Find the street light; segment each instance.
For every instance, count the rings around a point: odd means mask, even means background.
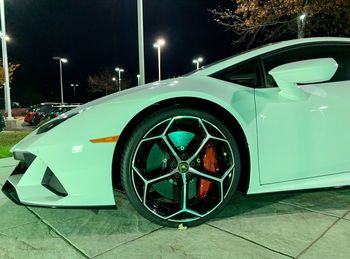
[[[203,62],[203,58],[202,57],[198,57],[198,58],[193,60],[193,63],[196,64],[197,69],[198,71],[200,67],[200,63]]]
[[[53,57],[53,59],[59,61],[60,75],[60,79],[61,95],[61,101],[62,105],[64,103],[63,88],[63,84],[62,67],[62,63],[66,63],[69,61],[65,58],[57,57]]]
[[[6,41],[10,41],[11,40],[9,36],[4,34],[0,31],[0,38],[2,39],[3,37]]]
[[[80,85],[76,84],[71,84],[72,88],[73,86],[74,94],[74,102],[76,102],[76,89],[74,89]]]
[[[116,70],[115,71],[119,72],[118,73],[118,77],[119,87],[119,91],[121,91],[121,73],[125,72],[124,71],[124,69],[118,67],[114,69]]]
[[[7,43],[6,45],[7,38],[6,34],[5,15],[5,9],[4,0],[0,0],[0,6],[1,26],[1,31],[3,36],[1,37],[2,49],[3,68],[4,70],[4,82],[5,106],[7,113],[7,122],[12,125],[10,127],[15,123],[13,116],[12,118],[11,101],[10,93],[9,76],[8,64],[7,47]]]
[[[299,16],[298,16],[297,20],[298,32],[298,38],[304,38],[305,21],[307,17],[307,15],[308,14],[304,13]]]
[[[143,18],[143,0],[137,0],[137,7],[138,27],[138,39],[139,59],[139,64],[140,78],[140,82],[142,85],[145,84],[145,71],[144,48],[144,37]]]
[[[154,48],[157,48],[158,52],[158,69],[159,77],[159,81],[161,81],[161,49],[165,44],[166,43],[164,39],[160,38],[161,39],[158,39],[156,43],[153,44]]]
[[[140,74],[137,74],[137,84],[139,87],[140,83]]]
[[[112,81],[114,81],[116,85],[116,90],[118,90],[118,82],[115,76],[114,78],[113,76]]]

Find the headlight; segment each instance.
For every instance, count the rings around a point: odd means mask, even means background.
[[[67,116],[63,116],[58,118],[51,121],[50,121],[39,128],[36,134],[41,134],[46,132],[50,130],[63,122],[72,117],[78,114],[78,112],[74,113],[72,113]]]

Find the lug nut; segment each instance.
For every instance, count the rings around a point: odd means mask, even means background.
[[[174,170],[177,166],[177,164],[174,160],[170,165],[172,170]]]
[[[186,176],[187,179],[191,179],[192,177],[192,173],[187,173]]]
[[[176,173],[174,176],[176,180],[177,178],[177,180],[181,178],[181,174],[180,173]]]

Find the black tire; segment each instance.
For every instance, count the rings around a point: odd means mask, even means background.
[[[232,197],[237,187],[240,176],[241,165],[240,156],[236,140],[224,123],[219,120],[209,113],[190,108],[170,107],[158,111],[145,118],[132,132],[125,146],[121,161],[121,183],[130,202],[140,214],[149,220],[162,226],[177,227],[181,224],[185,226],[194,226],[199,225],[214,217],[222,210]],[[174,143],[169,137],[176,133],[181,137],[186,134],[192,137],[184,146],[176,147]],[[156,139],[152,139],[153,135],[157,136],[156,132],[162,132],[162,127],[169,130]],[[153,155],[154,146],[161,150],[162,157]],[[201,173],[208,169],[208,164],[217,166],[201,175],[192,172],[192,171]],[[161,159],[161,164],[153,170],[147,169],[152,163],[158,165]],[[197,143],[201,143],[196,151],[187,154]],[[204,160],[204,156],[209,157],[208,152],[212,152],[209,162]],[[167,218],[177,212],[176,208],[184,211],[177,215]],[[155,180],[169,174],[173,175],[155,182]],[[217,139],[211,138],[212,134],[221,134]],[[167,121],[173,118],[171,125]],[[205,177],[217,177],[217,180],[210,178]],[[155,173],[157,177],[149,177]],[[142,195],[146,189],[146,196]],[[200,134],[195,134],[196,129]],[[181,127],[187,129],[181,131]],[[183,136],[180,140],[185,141]],[[192,156],[193,160],[187,158]],[[181,162],[177,159],[181,157]],[[171,184],[171,188],[166,187]]]

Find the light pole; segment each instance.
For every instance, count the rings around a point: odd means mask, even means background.
[[[7,42],[11,40],[9,36],[8,35],[4,35],[1,30],[0,33],[0,37],[3,38],[4,37]]]
[[[140,78],[140,82],[141,84],[145,84],[145,70],[144,51],[144,38],[143,19],[143,0],[137,0],[137,6],[138,26],[138,38],[139,58],[139,64]]]
[[[166,43],[164,39],[160,38],[161,39],[158,39],[156,43],[153,44],[154,48],[157,48],[158,52],[158,67],[159,81],[161,81],[161,49],[165,44]]]
[[[198,57],[198,58],[193,60],[193,63],[196,64],[196,67],[198,71],[200,67],[200,63],[203,62],[203,58],[202,57]]]
[[[76,102],[76,87],[80,86],[77,84],[71,84],[72,88],[73,86],[74,96],[74,102]]]
[[[137,74],[137,84],[139,87],[140,83],[140,74]]]
[[[62,63],[66,63],[69,61],[65,58],[57,57],[53,57],[53,59],[59,61],[60,75],[60,79],[61,95],[61,102],[63,105],[64,101],[63,88],[63,84],[62,67]]]
[[[10,92],[9,79],[8,61],[7,50],[7,46],[6,42],[8,38],[6,35],[5,14],[5,9],[4,0],[0,0],[0,9],[1,23],[1,27],[2,37],[1,35],[2,51],[3,64],[4,74],[4,83],[5,103],[5,108],[7,112],[7,120],[12,121],[15,119],[12,117],[11,102]]]
[[[118,82],[116,78],[114,77],[113,76],[112,81],[114,81],[116,85],[116,89],[118,92]]]
[[[305,13],[301,14],[297,19],[298,33],[298,38],[304,38],[305,34],[304,32],[305,26],[305,22],[307,15]]]
[[[125,72],[124,71],[124,69],[118,67],[114,69],[116,70],[115,71],[119,72],[118,73],[118,77],[119,87],[119,91],[121,91],[121,73]]]

